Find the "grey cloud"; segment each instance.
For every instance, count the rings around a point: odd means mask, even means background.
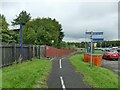
[[[104,33],[103,38],[104,36],[105,40],[109,40],[118,39],[118,6],[117,2],[79,2],[63,2],[63,1],[58,3],[56,2],[40,2],[42,1],[34,2],[24,2],[24,1],[20,3],[16,2],[11,2],[5,3],[3,8],[5,16],[6,16],[8,21],[10,22],[11,20],[15,18],[15,15],[18,15],[20,11],[25,10],[31,13],[32,18],[41,17],[47,17],[56,18],[62,24],[65,35],[64,40],[67,41],[79,41],[77,42],[84,41],[85,39],[85,32],[86,30],[91,31],[103,31]]]

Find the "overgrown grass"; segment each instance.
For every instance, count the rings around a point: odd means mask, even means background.
[[[47,78],[48,76],[52,66],[52,62],[48,60],[42,59],[35,59],[37,60],[27,61],[29,62],[24,62],[21,64],[17,64],[4,68],[3,67],[2,74],[2,88],[47,88],[47,82],[46,84]]]
[[[76,71],[81,73],[84,77],[84,81],[88,83],[91,87],[96,88],[118,88],[118,75],[110,70],[106,69],[107,68],[97,67],[95,66],[91,67],[90,68],[89,63],[86,63],[82,60],[84,59],[83,54],[79,55],[76,55],[71,57],[70,60],[70,61],[73,65],[74,66],[75,66]]]

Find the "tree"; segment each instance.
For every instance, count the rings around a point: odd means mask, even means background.
[[[60,25],[59,22],[54,19],[48,18],[37,18],[35,19],[34,19],[26,23],[26,24],[23,28],[23,43],[28,44],[37,44],[42,45],[40,44],[48,45],[52,46],[54,44],[55,47],[59,47],[59,43],[61,43],[64,36],[64,33],[62,31],[61,23]],[[53,41],[55,42],[52,42]]]
[[[14,33],[9,31],[8,29],[8,25],[9,25],[6,21],[5,16],[0,14],[0,33],[1,31],[0,36],[1,36],[0,39],[2,42],[3,43],[11,43],[15,42],[15,39],[14,41],[12,36]]]
[[[63,47],[61,46],[63,37],[64,37],[64,34],[61,30],[59,33],[60,33],[58,37],[58,48],[59,48]]]
[[[6,21],[5,16],[0,14],[0,22],[1,20],[0,25],[1,26],[3,30],[7,30],[8,29],[8,25],[9,25]]]
[[[20,24],[25,25],[31,18],[30,13],[25,12],[27,11],[24,11],[20,12],[19,16],[15,16],[18,18],[14,19],[13,18],[12,25],[19,25]]]

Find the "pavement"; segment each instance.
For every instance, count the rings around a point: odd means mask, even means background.
[[[49,77],[47,82],[48,88],[61,88],[61,89],[63,88],[65,90],[69,88],[92,88],[86,84],[83,80],[83,76],[79,73],[75,72],[75,70],[73,66],[71,64],[69,60],[69,57],[71,56],[63,56],[65,57],[60,57],[53,60],[53,66],[52,71]]]
[[[108,60],[103,59],[102,63],[102,67],[104,67],[113,71],[116,73],[119,73],[120,75],[120,73],[119,64],[118,66],[120,59],[118,61],[114,61]]]

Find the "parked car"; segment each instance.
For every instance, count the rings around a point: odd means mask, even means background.
[[[110,59],[117,60],[119,59],[119,55],[117,51],[113,50],[110,51],[103,54],[103,59],[107,59],[110,60]]]
[[[110,49],[107,49],[104,51],[109,52],[110,52]]]
[[[120,48],[117,49],[119,56],[120,54]]]
[[[100,50],[105,51],[109,51],[113,48],[108,48],[110,47],[106,48],[103,48]]]

